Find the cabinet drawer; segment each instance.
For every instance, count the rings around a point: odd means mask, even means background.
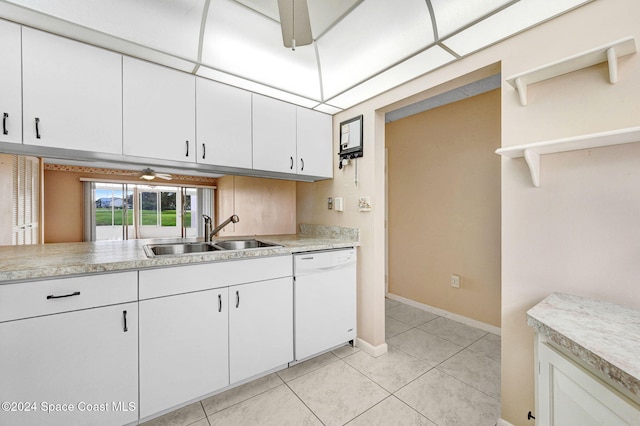
[[[177,294],[223,287],[232,285],[292,276],[292,259],[291,255],[279,256],[215,262],[216,263],[200,264],[140,271],[139,282],[139,294],[140,300]]]
[[[0,322],[101,306],[134,301],[137,301],[137,272],[132,272],[98,275],[21,283],[0,285]]]

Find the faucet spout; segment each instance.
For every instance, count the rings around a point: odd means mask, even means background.
[[[240,222],[239,221],[239,217],[238,216],[234,214],[216,227],[208,234],[208,240],[206,241],[211,241],[216,234],[231,222],[236,223]],[[205,239],[207,237],[206,233],[205,235]]]

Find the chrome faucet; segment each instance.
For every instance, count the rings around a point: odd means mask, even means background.
[[[202,215],[205,221],[205,228],[204,237],[206,242],[212,241],[213,237],[223,228],[232,222],[237,224],[239,221],[239,217],[234,214],[226,220],[212,230],[211,231],[212,222],[210,217],[206,215]]]

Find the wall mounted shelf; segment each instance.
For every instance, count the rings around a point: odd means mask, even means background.
[[[618,82],[618,63],[617,58],[636,52],[636,45],[634,37],[627,37],[587,51],[566,58],[510,77],[506,81],[518,91],[521,105],[527,106],[527,91],[528,85],[536,83],[607,61],[609,66],[609,80],[612,85]]]
[[[515,146],[496,149],[496,153],[505,157],[514,158],[524,157],[529,168],[533,184],[536,188],[540,186],[540,155],[585,149],[638,142],[640,142],[640,127],[628,128],[559,139]]]

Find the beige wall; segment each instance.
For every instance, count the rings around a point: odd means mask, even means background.
[[[493,153],[500,145],[500,89],[486,93],[415,115],[387,124],[385,140],[388,152],[388,266],[389,292],[428,305],[499,327],[501,310],[500,265],[500,158]],[[461,287],[457,289],[450,286],[450,277],[453,273],[461,277]]]
[[[237,214],[241,220],[235,224],[230,223],[217,234],[222,237],[231,236],[296,234],[296,185],[295,181],[236,176],[225,176],[218,179],[217,202],[217,223],[221,223],[233,214]]]
[[[384,213],[384,134],[383,113],[400,104],[432,96],[460,83],[468,73],[500,62],[502,69],[502,146],[511,146],[523,143],[640,125],[640,55],[636,53],[620,60],[620,82],[615,85],[608,84],[606,66],[598,66],[529,87],[529,106],[519,106],[517,94],[504,78],[627,36],[640,40],[640,2],[633,0],[611,0],[593,2],[526,32],[437,70],[364,103],[334,116],[334,140],[337,140],[338,123],[359,114],[365,117],[364,139],[365,157],[360,164],[361,186],[353,187],[351,171],[339,172],[334,167],[335,179],[330,182],[298,185],[299,219],[346,226],[359,226],[364,239],[360,254],[359,301],[359,335],[373,345],[384,340]],[[542,187],[532,187],[523,159],[502,161],[502,418],[516,425],[532,424],[526,420],[528,410],[534,410],[533,332],[526,325],[526,311],[551,292],[560,291],[614,301],[640,307],[639,277],[640,273],[640,214],[640,148],[636,144],[543,156],[542,161]],[[374,211],[367,216],[351,211],[342,214],[326,211],[325,196],[357,193],[373,195]]]

